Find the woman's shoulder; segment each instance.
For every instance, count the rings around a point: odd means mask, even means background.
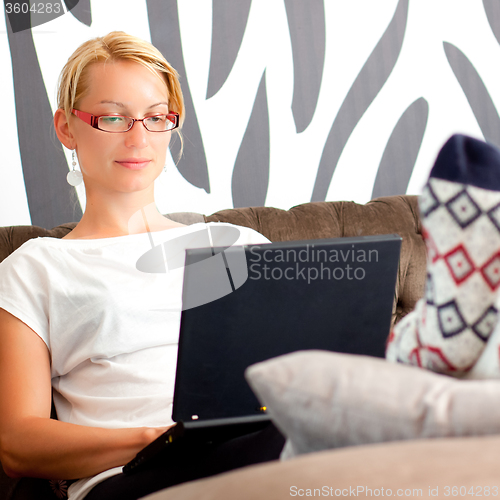
[[[32,267],[36,267],[38,265],[45,265],[51,257],[51,246],[49,240],[53,240],[57,238],[33,238],[26,241],[19,247],[6,257],[0,264],[0,268],[4,270],[9,267],[15,267],[19,269],[21,265]]]
[[[11,253],[6,259],[13,258],[21,258],[29,256],[41,255],[47,250],[49,246],[47,240],[52,240],[55,238],[48,238],[38,237],[36,238],[32,238],[26,241]]]

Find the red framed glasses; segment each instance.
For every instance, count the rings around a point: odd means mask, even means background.
[[[160,114],[146,117],[142,119],[136,119],[132,117],[117,115],[93,115],[89,113],[74,109],[70,112],[94,128],[103,131],[113,133],[121,133],[129,131],[133,126],[135,122],[141,122],[146,129],[151,132],[164,132],[176,129],[179,125],[179,114],[174,112],[166,114]]]

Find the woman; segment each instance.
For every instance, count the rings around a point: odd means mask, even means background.
[[[64,239],[42,238],[28,241],[0,265],[0,391],[3,399],[0,414],[0,459],[8,475],[77,480],[69,489],[69,498],[136,498],[169,485],[231,468],[224,460],[225,448],[212,452],[221,466],[209,470],[201,463],[191,469],[187,464],[167,475],[164,467],[129,480],[121,474],[121,467],[172,424],[171,410],[181,306],[182,268],[163,273],[147,273],[137,270],[136,261],[156,243],[165,242],[199,230],[201,225],[185,226],[166,219],[154,207],[154,182],[163,170],[171,134],[184,120],[184,105],[176,72],[153,45],[119,31],[84,43],[69,59],[61,75],[54,124],[59,140],[78,157],[87,197],[85,213],[75,228]],[[264,236],[244,227],[236,244],[266,242]],[[254,461],[277,457],[282,439],[273,433],[270,456],[256,457]],[[50,420],[51,389],[59,420]],[[81,176],[73,171],[67,178],[74,185]]]

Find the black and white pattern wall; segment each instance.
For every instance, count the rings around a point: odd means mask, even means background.
[[[115,30],[122,30],[152,41],[180,73],[186,102],[185,153],[176,165],[179,143],[172,144],[166,171],[157,182],[157,199],[160,211],[197,211],[208,214],[223,208],[264,205],[287,208],[302,202],[343,199],[364,202],[376,196],[420,192],[440,147],[454,131],[468,134],[500,145],[500,3],[496,0],[355,0],[51,0],[62,5],[65,13],[32,28],[15,32],[7,15],[0,17],[0,46],[2,119],[0,123],[3,159],[0,171],[0,225],[35,224],[48,227],[79,218],[85,207],[84,188],[67,186],[65,176],[71,165],[70,154],[59,145],[51,126],[58,73],[73,50],[86,39]],[[4,5],[18,3],[34,4],[33,0],[4,0]]]

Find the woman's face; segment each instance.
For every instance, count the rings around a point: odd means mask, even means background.
[[[148,132],[141,122],[135,122],[131,130],[123,133],[110,133],[95,129],[72,114],[70,122],[70,129],[75,141],[77,154],[87,190],[98,190],[102,192],[118,192],[129,193],[153,188],[153,182],[160,174],[164,166],[171,132]],[[127,61],[121,61],[110,63],[95,63],[87,69],[90,83],[88,91],[75,108],[94,115],[118,114],[140,119],[151,115],[168,113],[168,92],[165,83],[145,67],[138,63]]]

